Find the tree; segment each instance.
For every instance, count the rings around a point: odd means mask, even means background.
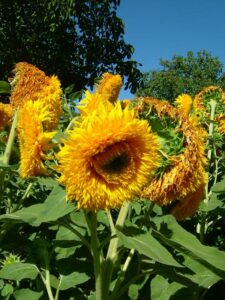
[[[28,0],[15,0],[10,2],[3,0],[0,3],[0,36],[1,40],[0,47],[0,68],[1,80],[8,77],[15,63],[19,61],[26,61],[35,65],[44,71],[48,74],[57,74],[62,82],[63,87],[73,83],[77,91],[87,86],[93,87],[95,77],[101,76],[103,72],[108,71],[120,73],[123,77],[127,79],[125,88],[130,88],[133,93],[138,86],[141,79],[142,75],[138,68],[138,63],[131,59],[134,49],[130,44],[126,44],[124,40],[124,26],[123,22],[116,14],[116,10],[120,3],[120,0],[103,0],[99,1],[89,0],[81,0],[77,1],[69,0]]]
[[[194,95],[201,91],[204,87],[212,85],[218,85],[224,89],[225,87],[225,73],[223,73],[223,66],[219,59],[204,51],[199,51],[195,57],[193,52],[189,51],[186,57],[174,55],[171,60],[160,60],[161,70],[157,71],[151,71],[144,74],[143,79],[142,87],[138,89],[136,96],[152,96],[161,99],[166,99],[172,102],[180,93],[188,93]]]

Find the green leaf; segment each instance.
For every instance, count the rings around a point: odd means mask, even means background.
[[[149,232],[145,233],[142,232],[144,231],[139,231],[138,233],[133,236],[129,236],[122,233],[121,231],[117,230],[117,234],[120,241],[124,246],[130,249],[134,249],[138,251],[139,253],[143,254],[152,259],[163,264],[179,267],[181,267],[181,266],[172,256],[167,250],[167,249],[160,244]]]
[[[167,279],[159,275],[156,275],[151,282],[151,300],[169,300],[171,296],[175,294],[178,290],[184,287],[184,286],[178,283],[174,282],[170,284]]]
[[[2,296],[4,297],[12,294],[14,290],[13,286],[10,284],[6,283],[2,289],[1,290],[1,296]]]
[[[54,221],[73,211],[75,206],[71,203],[66,202],[65,197],[65,191],[61,186],[57,185],[53,189],[47,198],[44,203],[32,205],[32,206],[22,209],[10,215],[1,215],[1,219],[9,218],[15,221],[21,220],[30,224],[34,226],[38,226],[42,223],[47,222]]]
[[[9,94],[11,93],[11,87],[9,83],[5,81],[0,81],[0,93],[4,93]]]
[[[70,274],[65,276],[63,275],[61,275],[61,279],[60,290],[65,290],[73,287],[88,281],[90,277],[85,273],[74,272]]]
[[[225,252],[221,251],[216,248],[203,245],[200,242],[194,235],[188,232],[179,225],[173,216],[169,215],[159,218],[161,221],[161,228],[164,234],[158,231],[153,229],[154,235],[158,237],[161,241],[171,246],[175,249],[189,256],[196,261],[203,265],[222,278],[225,278],[225,263],[223,263],[225,260]]]
[[[76,91],[78,92],[74,92],[69,95],[70,100],[73,101],[77,99],[80,99],[82,96],[82,91]]]
[[[0,271],[0,278],[19,281],[26,278],[33,279],[35,279],[37,276],[39,272],[38,268],[34,265],[29,263],[25,263],[17,262],[4,266]]]
[[[21,289],[16,291],[15,291],[13,295],[15,298],[15,300],[23,300],[27,299],[32,300],[36,300],[40,299],[43,293],[43,291],[39,292],[36,292],[29,289]]]
[[[223,176],[220,182],[218,182],[213,186],[211,190],[213,191],[211,192],[218,193],[225,192],[225,176]]]
[[[220,277],[211,271],[203,265],[196,260],[195,260],[191,258],[186,255],[184,255],[185,260],[184,260],[183,264],[186,266],[196,274],[185,274],[185,277],[187,277],[194,282],[201,286],[205,288],[209,288],[210,287],[220,280]]]

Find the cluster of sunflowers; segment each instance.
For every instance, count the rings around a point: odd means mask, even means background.
[[[65,187],[68,200],[76,201],[79,208],[92,211],[120,207],[124,201],[131,200],[138,197],[148,199],[160,205],[168,205],[172,214],[180,221],[194,213],[205,196],[205,188],[208,183],[208,165],[214,151],[209,147],[210,139],[215,132],[222,136],[225,132],[225,93],[218,87],[208,87],[193,98],[186,94],[180,95],[173,105],[168,102],[149,97],[142,97],[131,100],[118,101],[118,97],[122,84],[121,76],[105,73],[93,93],[86,91],[85,95],[76,108],[79,113],[78,117],[74,118],[64,133],[64,137],[57,143],[55,137],[60,127],[60,123],[63,119],[63,94],[58,78],[54,76],[49,77],[43,72],[31,64],[21,62],[16,65],[14,78],[11,82],[12,91],[9,104],[0,103],[0,130],[11,126],[13,115],[18,116],[17,130],[20,152],[20,177],[25,178],[33,176],[45,176],[52,175]]]

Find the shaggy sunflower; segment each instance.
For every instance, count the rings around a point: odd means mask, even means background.
[[[205,110],[207,105],[207,103],[210,97],[213,96],[213,97],[216,95],[212,95],[216,93],[217,93],[221,95],[220,99],[221,97],[222,102],[225,102],[225,96],[221,88],[217,86],[209,86],[205,88],[202,91],[196,95],[194,99],[194,103],[195,107],[200,109]]]
[[[139,105],[139,113],[140,117],[147,119],[152,127],[154,132],[158,134],[160,138],[160,151],[162,154],[161,165],[148,186],[144,188],[142,195],[146,198],[163,205],[169,204],[176,200],[180,200],[180,201],[198,189],[204,181],[206,184],[207,178],[206,173],[204,168],[206,164],[204,141],[203,137],[199,133],[194,123],[185,114],[181,114],[178,110],[167,102],[148,97],[141,99],[141,105]]]
[[[96,89],[96,93],[103,95],[107,98],[107,100],[113,103],[117,100],[120,90],[122,86],[122,79],[120,75],[118,74],[115,75],[110,73],[104,73],[102,77],[102,79]]]
[[[16,64],[16,66],[14,70],[15,76],[11,83],[12,89],[12,93],[10,98],[10,102],[14,109],[18,107],[22,107],[24,103],[30,100],[34,102],[38,100],[48,109],[51,116],[48,121],[45,122],[45,125],[48,130],[51,130],[57,126],[61,112],[61,100],[62,92],[59,79],[54,75],[50,77],[46,76],[45,73],[34,66],[25,62],[21,62]]]
[[[0,102],[0,130],[4,130],[5,128],[10,126],[12,122],[13,113],[12,106],[9,104],[4,104]]]
[[[10,102],[12,105],[14,109],[15,109],[22,106],[26,101],[30,100],[35,101],[38,99],[36,95],[42,88],[44,85],[48,84],[49,79],[45,74],[45,73],[37,68],[31,64],[24,62],[20,62],[15,65],[15,70],[14,68],[13,72],[15,75],[11,82],[12,89],[12,93],[10,98]]]
[[[187,115],[189,115],[191,112],[193,108],[193,100],[191,96],[187,94],[182,94],[180,95],[176,98],[175,103],[178,109],[178,110]]]
[[[67,197],[68,200],[74,200],[78,202],[78,207],[94,211],[101,209],[105,209],[119,207],[125,200],[129,200],[134,196],[140,193],[141,189],[148,181],[152,173],[158,165],[159,158],[158,153],[159,146],[156,135],[151,132],[147,122],[136,118],[134,110],[122,109],[119,101],[113,106],[100,104],[96,110],[85,118],[79,126],[70,131],[68,139],[64,141],[64,146],[58,154],[59,164],[58,170],[61,174],[60,181],[66,187]]]
[[[205,182],[202,182],[197,189],[193,192],[189,194],[184,198],[179,200],[178,202],[173,208],[173,209],[169,212],[173,214],[178,221],[182,220],[193,215],[194,213],[198,208],[201,202],[204,198],[205,194]]]
[[[152,200],[160,204],[168,204],[172,202],[177,199],[181,199],[185,197],[189,194],[197,190],[202,183],[202,181],[207,182],[207,178],[205,170],[206,161],[205,154],[205,148],[203,139],[198,135],[195,127],[187,119],[183,119],[181,123],[181,127],[180,129],[183,133],[185,138],[184,147],[184,152],[176,156],[169,158],[173,163],[164,173],[161,177],[153,179],[149,186],[143,191],[143,196]]]
[[[79,111],[82,116],[86,116],[91,113],[97,108],[100,103],[105,103],[109,102],[113,104],[115,103],[119,94],[119,92],[122,86],[122,80],[120,75],[115,75],[108,73],[104,73],[102,79],[97,86],[96,91],[92,94],[88,91],[85,92],[85,98],[81,100],[78,106],[76,107],[80,110]]]
[[[43,105],[40,101],[33,102],[28,100],[26,104],[21,108],[19,112],[18,127],[18,133],[20,148],[21,163],[20,166],[20,173],[21,177],[26,178],[32,176],[47,175],[47,170],[43,164],[43,160],[47,158],[45,151],[49,150],[51,146],[50,143],[51,140],[55,134],[55,132],[44,132],[43,126],[43,122],[49,121],[50,115],[48,111]]]

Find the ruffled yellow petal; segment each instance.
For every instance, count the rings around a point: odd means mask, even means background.
[[[110,73],[104,73],[102,79],[97,87],[96,92],[98,94],[103,95],[106,99],[112,103],[113,103],[117,100],[120,90],[122,86],[122,79],[120,75],[119,74],[115,75]]]
[[[50,150],[50,142],[56,132],[44,132],[43,123],[50,120],[51,116],[48,111],[43,105],[40,101],[33,102],[28,100],[26,104],[21,108],[19,112],[18,127],[18,134],[19,140],[21,161],[20,166],[20,173],[21,177],[26,178],[31,176],[46,175],[48,174],[47,170],[42,161],[45,159],[45,151]]]
[[[120,90],[122,85],[122,80],[120,75],[115,75],[108,73],[104,73],[102,79],[97,87],[95,92],[92,94],[88,91],[85,92],[85,98],[81,100],[78,106],[77,107],[79,111],[82,116],[86,116],[96,110],[99,105],[99,104],[104,103],[106,106],[108,102],[112,104],[116,101]]]
[[[178,110],[186,115],[188,115],[190,114],[193,107],[193,100],[191,96],[187,94],[182,94],[180,95],[176,98],[175,103],[177,106]]]
[[[60,86],[60,82],[57,76],[53,76],[49,77],[45,75],[45,73],[34,66],[25,62],[21,62],[16,64],[14,71],[16,75],[11,83],[12,87],[12,93],[10,98],[10,102],[14,109],[21,107],[28,101],[30,100],[34,102],[38,100],[43,103],[43,106],[46,106],[51,116],[48,121],[45,122],[45,125],[48,130],[54,129],[58,124],[61,113],[61,101],[62,91]]]

